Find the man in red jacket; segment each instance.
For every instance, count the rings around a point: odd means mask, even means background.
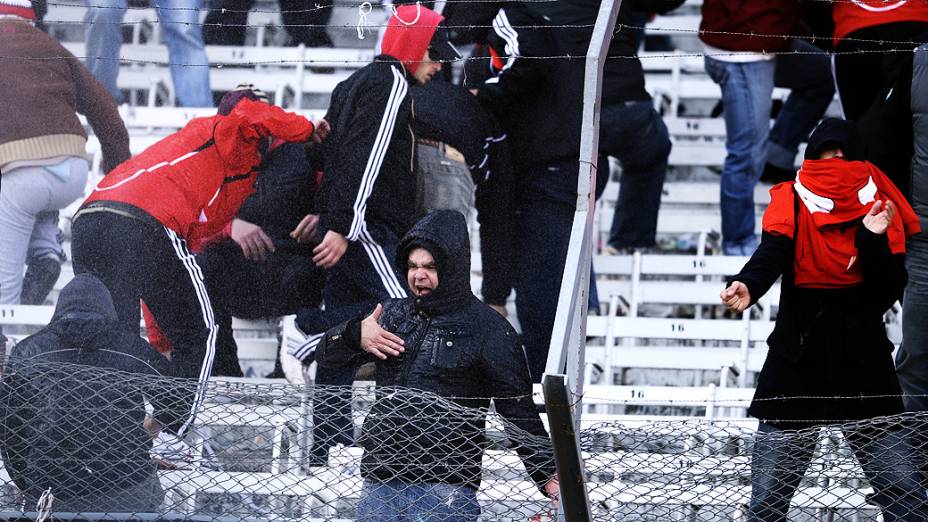
[[[232,220],[245,199],[253,192],[257,170],[271,137],[299,143],[312,138],[320,142],[326,133],[327,123],[316,126],[304,118],[257,100],[239,101],[230,114],[194,119],[183,129],[157,143],[115,169],[102,180],[74,217],[72,251],[76,273],[89,272],[101,279],[112,294],[120,323],[132,332],[139,333],[140,299],[144,300],[174,348],[172,356],[177,377],[198,377],[202,386],[210,374],[214,357],[217,328],[201,270],[187,244],[218,233]],[[185,418],[172,419],[168,428],[181,437],[191,424],[205,389],[200,385]]]

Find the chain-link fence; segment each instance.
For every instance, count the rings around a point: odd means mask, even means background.
[[[636,420],[632,418],[586,425],[581,438],[595,520],[782,521],[827,521],[850,520],[919,521],[928,520],[925,486],[919,469],[925,467],[920,453],[926,416],[922,414],[904,414],[870,420],[792,430],[781,430],[753,419]]]
[[[37,360],[6,360],[0,395],[0,518],[20,517],[65,519],[79,512],[82,519],[291,520],[552,521],[551,502],[541,491],[553,471],[551,441],[519,427],[538,419],[503,419],[482,399],[443,398],[423,391],[396,388],[296,386],[252,381],[214,381],[199,391],[196,382]],[[783,431],[750,419],[654,418],[627,416],[585,423],[580,436],[594,520],[906,520],[928,520],[928,509],[921,475],[925,414],[907,414],[839,425]],[[194,426],[181,438],[164,427],[177,423],[171,408],[183,409],[198,391],[205,397]]]
[[[485,406],[488,400],[445,398],[417,390],[364,386],[318,387],[242,381],[213,381],[199,391],[196,382],[77,365],[10,359],[6,361],[0,396],[0,449],[4,465],[0,471],[0,518],[53,514],[56,519],[80,512],[82,518],[133,520],[144,518],[214,520],[478,520],[526,521],[538,515],[547,520],[552,502],[540,490],[555,471],[550,440],[519,429],[523,419],[504,419]],[[181,438],[167,428],[184,415],[197,391],[205,397],[193,427]]]

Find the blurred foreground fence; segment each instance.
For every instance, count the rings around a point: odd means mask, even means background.
[[[475,400],[444,398],[417,390],[374,388],[369,383],[341,389],[240,381],[219,381],[209,384],[195,426],[180,441],[157,427],[172,424],[171,412],[197,391],[194,382],[82,366],[11,360],[6,362],[0,396],[0,453],[0,518],[59,520],[220,520],[533,521],[554,520],[550,502],[538,489],[552,463],[550,439],[529,434],[485,407],[471,407]],[[749,419],[666,418],[618,416],[585,423],[579,435],[594,520],[885,520],[928,520],[916,445],[923,446],[925,415],[908,414],[837,426],[782,432],[764,427]]]

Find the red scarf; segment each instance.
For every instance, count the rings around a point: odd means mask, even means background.
[[[855,241],[857,226],[876,200],[891,200],[896,206],[896,215],[887,232],[890,250],[894,254],[905,253],[905,238],[920,231],[918,218],[913,209],[892,182],[874,165],[865,161],[848,161],[837,158],[818,160],[805,160],[795,181],[778,184],[770,189],[771,201],[763,217],[763,228],[766,232],[787,236],[795,241],[796,251],[794,262],[795,283],[797,287],[818,288],[841,288],[860,284],[862,279]]]

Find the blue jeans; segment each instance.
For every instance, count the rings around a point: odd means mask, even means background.
[[[604,105],[600,114],[600,153],[616,157],[622,165],[620,189],[610,233],[609,244],[617,249],[650,247],[654,246],[662,188],[666,174],[671,145],[667,128],[649,100]]]
[[[754,189],[763,171],[767,139],[769,134],[771,99],[774,81],[775,61],[767,60],[739,63],[721,61],[708,56],[705,59],[706,72],[721,88],[727,137],[726,142],[726,156],[721,177],[720,190],[721,219],[724,253],[731,255],[750,255],[756,247]]]
[[[844,434],[874,491],[869,501],[881,508],[885,522],[928,520],[927,498],[913,463],[914,453],[910,440],[910,429],[899,428],[892,431],[880,426],[872,430],[862,429],[853,431],[845,430]],[[752,492],[748,516],[748,522],[769,522],[786,521],[790,502],[811,460],[818,438],[816,429],[799,432],[786,432],[764,423],[759,424],[752,455]]]
[[[476,497],[476,489],[463,485],[455,485],[440,483],[429,483],[419,484],[393,480],[385,483],[365,478],[357,511],[357,522],[476,522],[480,513],[480,507]]]
[[[164,37],[169,53],[170,68],[178,105],[189,107],[212,107],[213,103],[209,82],[209,63],[205,52],[198,12],[201,0],[151,0],[157,10]],[[122,23],[127,7],[127,0],[87,0],[88,8],[85,17],[87,67],[119,103],[123,99],[117,84],[120,62],[119,58],[122,41]]]

